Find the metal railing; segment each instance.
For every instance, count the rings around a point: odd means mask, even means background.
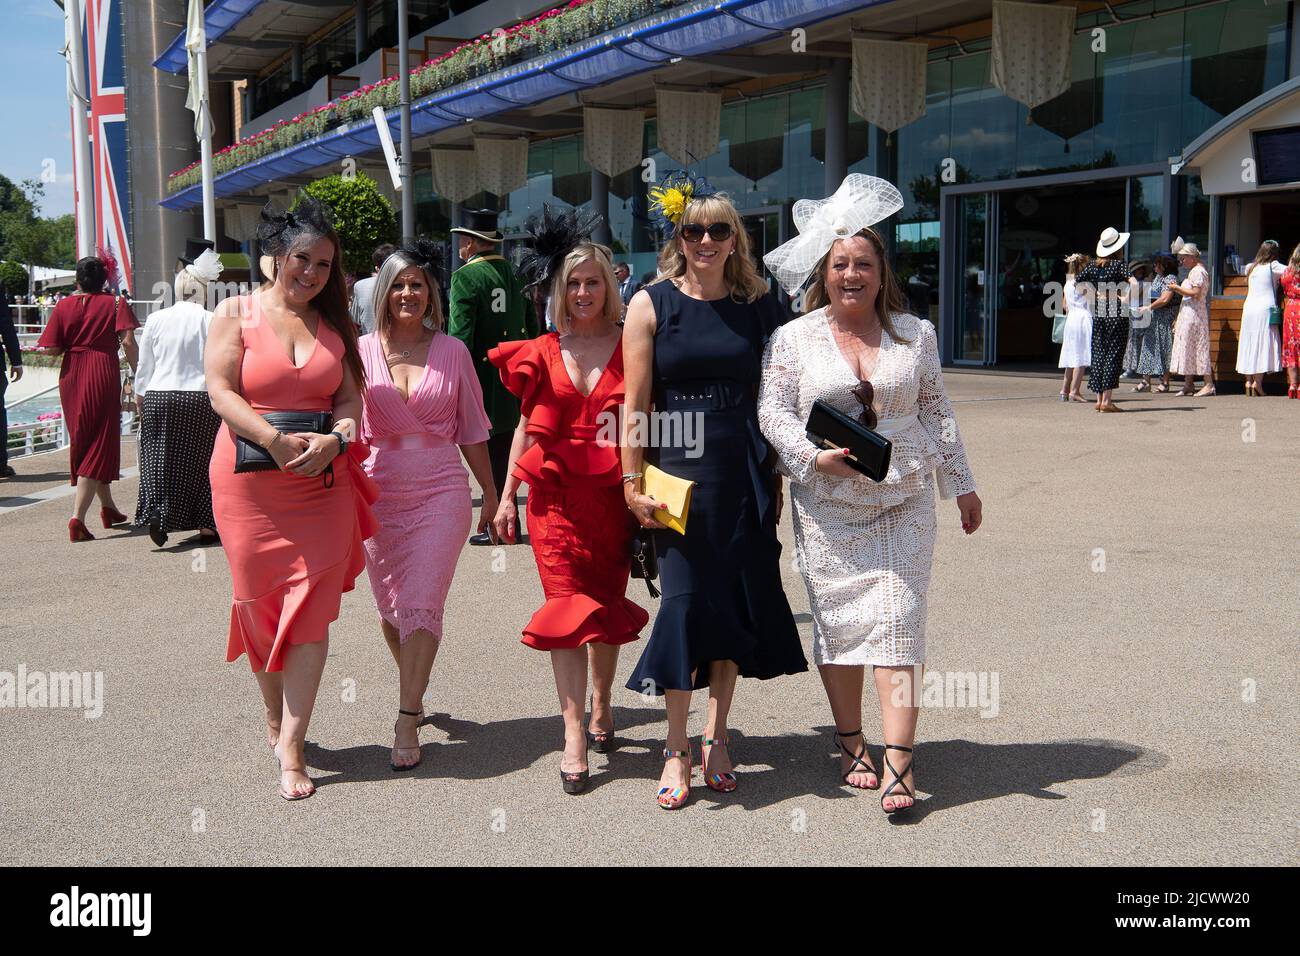
[[[53,418],[24,423],[9,425],[5,439],[10,460],[36,454],[59,450],[68,446],[70,442],[65,418],[60,413],[57,419]],[[139,424],[138,417],[134,411],[123,411],[120,415],[120,435],[128,437],[138,432]],[[56,384],[47,388],[5,405],[6,414],[25,403],[46,396],[60,387]]]

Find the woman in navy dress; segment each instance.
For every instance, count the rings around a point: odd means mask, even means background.
[[[695,180],[659,190],[676,233],[660,253],[660,279],[635,294],[628,307],[623,337],[626,402],[622,448],[625,499],[643,528],[664,528],[652,517],[658,502],[644,494],[644,463],[653,463],[671,475],[695,482],[684,536],[668,529],[655,532],[663,600],[644,652],[627,686],[645,694],[666,694],[669,732],[657,802],[663,809],[677,809],[688,800],[692,763],[686,726],[693,689],[709,689],[708,720],[701,743],[701,769],[707,786],[728,793],[738,786],[727,744],[727,720],[737,675],[764,679],[808,670],[799,636],[782,588],[776,530],[780,490],[757,418],[756,400],[764,344],[784,315],[752,261],[747,237],[733,204]],[[661,439],[674,438],[649,448],[634,430],[653,404]]]

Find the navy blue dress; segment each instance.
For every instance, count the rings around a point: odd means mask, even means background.
[[[704,301],[688,297],[667,280],[646,287],[656,315],[652,397],[655,412],[681,412],[699,426],[693,435],[675,420],[673,434],[694,439],[646,449],[646,460],[673,475],[695,481],[685,535],[669,530],[656,532],[662,598],[651,636],[626,687],[659,695],[665,690],[691,690],[708,686],[708,662],[720,660],[736,661],[741,676],[764,679],[808,670],[800,638],[782,586],[773,479],[767,444],[758,427],[756,401],[764,343],[785,314],[772,294],[750,305],[727,299]]]

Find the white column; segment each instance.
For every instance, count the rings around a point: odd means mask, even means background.
[[[69,63],[69,75],[75,163],[76,207],[76,241],[78,258],[94,255],[95,248],[95,226],[89,129],[87,113],[88,104],[87,83],[81,24],[81,0],[65,0],[65,26],[67,33],[67,56]]]

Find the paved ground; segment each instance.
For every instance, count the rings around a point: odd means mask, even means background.
[[[146,536],[117,531],[75,548],[66,541],[67,497],[3,511],[61,483],[61,455],[18,461],[27,482],[0,484],[0,570],[4,583],[0,671],[102,671],[105,707],[95,721],[70,710],[0,709],[0,863],[469,863],[1244,864],[1297,863],[1297,636],[1295,466],[1300,407],[1283,399],[1132,397],[1123,416],[1057,402],[1053,380],[953,373],[948,379],[985,504],[985,527],[970,540],[961,535],[955,506],[944,501],[930,609],[929,671],[997,673],[997,716],[969,707],[930,707],[922,713],[917,771],[925,809],[910,826],[887,823],[875,796],[839,787],[824,696],[815,673],[740,686],[732,723],[741,789],[722,797],[699,786],[688,809],[669,814],[652,805],[665,726],[660,708],[619,690],[617,720],[626,745],[609,758],[592,755],[593,785],[581,798],[564,797],[556,781],[561,728],[547,659],[517,643],[518,630],[542,597],[529,550],[464,549],[446,615],[447,635],[429,694],[423,765],[414,774],[392,775],[386,765],[397,683],[364,583],[344,600],[311,733],[310,763],[321,788],[314,799],[290,805],[277,798],[275,764],[265,747],[257,693],[245,663],[223,663],[230,585],[223,553],[175,543],[156,550]],[[809,638],[806,593],[787,559],[785,588]],[[877,707],[869,699],[865,722],[879,763]],[[120,483],[119,505],[134,503],[136,480]],[[620,684],[635,662],[635,645],[620,660]],[[638,581],[630,594],[652,608]],[[788,518],[781,532],[793,557]],[[699,733],[702,695],[692,716]]]

